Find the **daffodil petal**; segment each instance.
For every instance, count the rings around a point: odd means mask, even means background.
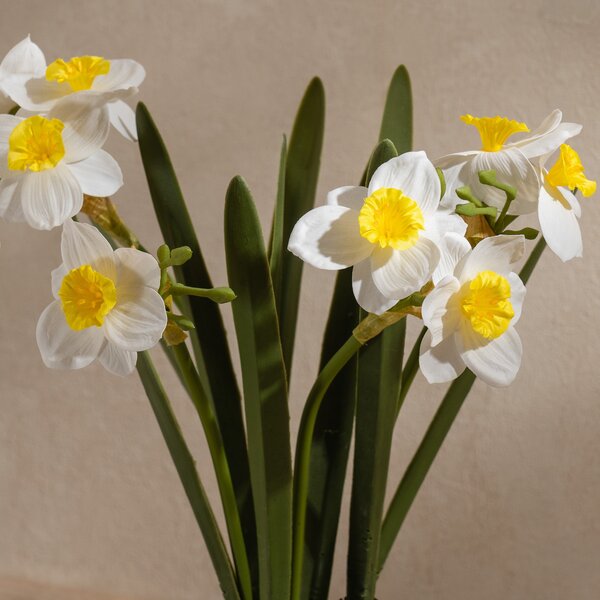
[[[17,104],[26,110],[38,113],[43,113],[47,112],[60,100],[66,96],[70,95],[72,91],[68,84],[60,84],[55,81],[48,81],[43,77],[37,77],[26,81],[23,81],[17,78],[11,78],[6,81],[3,86],[5,90]]]
[[[362,209],[364,202],[368,195],[368,188],[361,186],[343,186],[330,191],[327,195],[327,205],[340,206],[344,206],[352,209],[358,212]]]
[[[388,297],[403,298],[421,289],[430,279],[433,272],[439,261],[440,254],[436,245],[428,239],[421,237],[416,244],[405,250],[395,250],[389,247],[385,248],[376,248],[371,257],[371,265],[374,283],[382,294]]]
[[[67,165],[59,165],[53,169],[32,173],[28,173],[22,176],[20,191],[23,213],[28,224],[36,229],[49,230],[62,224],[80,211],[83,200],[82,191],[76,179],[70,172]]]
[[[69,219],[64,223],[61,241],[61,253],[66,269],[70,270],[83,265],[90,265],[103,275],[115,281],[116,277],[116,272],[113,255],[113,250],[109,243],[96,228],[88,224],[75,222]]]
[[[432,282],[436,285],[445,277],[449,275],[453,275],[457,264],[470,252],[471,248],[470,244],[462,235],[452,232],[444,235],[438,245],[440,252],[440,260],[432,276]]]
[[[294,254],[306,262],[317,268],[331,270],[337,270],[352,266],[365,259],[370,255],[373,249],[373,245],[360,235],[357,212],[346,207],[326,205],[314,209],[302,216],[293,228],[287,248]]]
[[[107,342],[104,347],[99,356],[100,363],[110,372],[116,375],[123,376],[129,375],[135,368],[137,360],[137,352],[132,352],[121,348],[110,342]]]
[[[0,180],[0,216],[10,222],[20,222],[25,221],[25,216],[23,212],[21,196],[21,185],[23,180],[22,176],[17,178],[9,178]]]
[[[20,124],[23,119],[16,116],[8,115],[0,115],[0,152],[5,155],[8,151],[9,145],[9,138],[15,127]],[[5,164],[1,164],[2,170],[7,168]]]
[[[58,293],[62,284],[64,277],[69,273],[63,262],[58,268],[52,270],[51,275],[51,284],[53,297],[58,300],[59,298]]]
[[[521,236],[500,235],[483,239],[471,252],[463,258],[457,266],[455,273],[461,283],[473,279],[479,272],[490,270],[506,277],[512,271],[512,267],[523,255],[525,251],[525,238]]]
[[[158,343],[163,333],[167,323],[166,311],[163,298],[155,291],[143,286],[134,296],[129,296],[122,302],[120,297],[116,306],[106,317],[103,326],[107,340],[122,349],[134,352],[150,349]]]
[[[467,229],[467,223],[458,215],[445,210],[437,210],[434,214],[429,216],[425,221],[425,229],[422,234],[439,246],[444,236],[449,233],[454,233],[464,237]]]
[[[442,169],[445,182],[445,191],[440,203],[440,207],[444,209],[454,210],[457,205],[466,203],[455,194],[457,188],[463,187],[467,182],[463,180],[464,172],[464,168],[470,157],[478,153],[475,151],[471,151],[446,155],[432,162],[435,167]]]
[[[519,276],[515,272],[510,272],[507,277],[511,290],[510,302],[514,311],[514,315],[511,321],[511,326],[514,327],[521,317],[523,303],[526,293],[526,288]]]
[[[352,284],[354,295],[359,305],[368,312],[380,315],[394,306],[400,298],[390,298],[385,296],[379,291],[374,282],[372,276],[370,260],[368,259],[360,262],[353,267],[352,276]]]
[[[462,359],[468,368],[480,379],[492,386],[499,387],[510,385],[514,380],[520,368],[522,357],[522,345],[519,335],[511,325],[501,336],[492,340],[486,340],[483,344],[481,338],[473,332],[465,338],[464,331],[461,336],[456,336],[458,350]],[[465,331],[470,330],[466,326]]]
[[[108,103],[110,122],[121,135],[127,139],[134,142],[138,140],[136,121],[135,114],[132,108],[122,100],[117,100],[112,102]]]
[[[573,208],[565,208],[561,202],[550,195],[544,187],[540,191],[538,210],[538,216],[542,233],[551,250],[564,262],[582,256],[583,246],[581,231],[576,212]]]
[[[420,368],[427,381],[432,384],[437,383],[444,383],[452,380],[458,377],[465,369],[465,365],[456,347],[455,336],[450,336],[434,347],[432,345],[432,336],[428,331],[421,342],[419,362]]]
[[[4,81],[8,78],[14,78],[22,80],[42,76],[46,68],[46,63],[44,55],[41,49],[36,44],[32,42],[29,35],[17,44],[9,51],[0,64],[0,80]]]
[[[103,150],[98,150],[93,154],[85,159],[75,163],[69,164],[68,168],[78,181],[83,193],[93,196],[100,197],[113,196],[123,184],[123,176],[120,167],[114,158],[109,154]]]
[[[436,346],[449,336],[455,332],[459,324],[460,314],[458,304],[452,301],[453,296],[460,290],[460,283],[455,277],[449,275],[439,282],[433,290],[428,295],[425,299],[422,306],[422,315],[424,324],[428,327],[431,337],[431,345]]]
[[[441,189],[440,181],[435,168],[424,151],[405,153],[388,161],[380,166],[372,176],[368,189],[369,195],[380,188],[390,188],[402,190],[403,194],[414,200],[426,217],[434,213],[439,205]]]
[[[135,61],[130,59],[112,59],[110,62],[110,69],[107,75],[98,75],[95,79],[91,88],[95,91],[112,91],[139,87],[145,78],[145,71],[142,65]]]
[[[36,340],[44,363],[48,368],[65,369],[77,369],[85,367],[92,363],[98,356],[101,351],[104,341],[104,337],[100,328],[92,327],[79,331],[72,330],[67,323],[59,301],[55,301],[44,310],[38,321],[36,329]]]
[[[155,258],[150,254],[131,248],[120,248],[115,251],[114,255],[117,266],[117,287],[120,292],[130,293],[134,293],[144,286],[157,290],[160,284],[160,268]]]

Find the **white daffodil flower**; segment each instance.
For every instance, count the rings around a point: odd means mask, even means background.
[[[548,171],[544,168],[547,156],[540,159],[540,170],[543,184],[540,190],[538,208],[538,216],[542,233],[551,250],[564,262],[582,256],[583,246],[581,232],[578,220],[581,216],[581,207],[572,190],[578,189],[584,197],[588,197],[596,192],[596,182],[586,179],[584,172],[584,168],[576,151],[564,143],[560,148],[560,155],[556,162]]]
[[[160,271],[157,261],[149,254],[130,248],[120,248],[113,252],[110,245],[93,226],[67,220],[64,225],[61,243],[62,265],[52,272],[52,289],[55,300],[43,312],[37,324],[36,334],[38,346],[44,363],[51,368],[78,369],[90,365],[96,358],[110,372],[120,375],[127,375],[134,369],[138,351],[148,350],[158,343],[167,324],[166,310],[163,299],[157,292],[160,282]]]
[[[561,144],[581,131],[581,125],[570,123],[562,123],[562,114],[560,110],[554,110],[540,125],[537,129],[531,132],[526,124],[498,116],[478,118],[471,115],[465,115],[461,118],[464,122],[477,128],[480,134],[482,145],[481,150],[450,154],[434,161],[435,166],[443,170],[446,182],[446,191],[442,200],[442,206],[454,209],[457,204],[461,203],[455,192],[457,188],[468,185],[476,196],[488,205],[501,210],[506,200],[505,193],[495,188],[479,183],[479,171],[495,170],[499,181],[512,186],[517,190],[517,195],[510,207],[510,213],[515,215],[530,213],[536,211],[539,192],[541,184],[538,173],[533,163],[540,157],[556,150]],[[526,132],[530,134],[514,142],[507,143],[508,138],[513,134]]]
[[[30,78],[43,76],[46,66],[44,55],[38,46],[31,41],[30,36],[28,36],[12,48],[4,58],[0,64],[0,113],[6,113],[15,106],[15,102],[11,99],[7,89],[25,84]]]
[[[35,54],[36,74],[28,79],[9,77],[4,85],[5,91],[23,110],[38,113],[47,113],[57,107],[67,98],[75,96],[85,96],[96,106],[103,104],[111,123],[120,134],[133,141],[137,140],[137,133],[134,111],[122,100],[137,92],[145,77],[145,69],[137,62],[130,59],[114,59],[110,60],[97,56],[83,56],[73,57],[68,60],[58,59],[47,66],[44,56],[36,45],[28,42],[40,52]]]
[[[353,290],[358,303],[364,310],[381,315],[399,300],[417,291],[428,282],[439,260],[438,244],[445,232],[451,231],[463,235],[467,225],[456,215],[438,210],[441,188],[438,174],[423,151],[406,153],[383,164],[373,174],[368,188],[351,186],[342,187],[329,192],[326,205],[313,209],[302,217],[295,226],[290,237],[288,249],[301,259],[317,268],[335,270],[353,266]]]
[[[524,253],[524,238],[520,236],[497,236],[484,239],[473,250],[465,239],[452,233],[444,237],[441,247],[442,257],[433,277],[435,287],[426,298],[422,307],[423,320],[428,329],[420,348],[420,367],[429,383],[446,382],[456,378],[467,367],[478,377],[492,386],[507,386],[513,381],[520,367],[522,355],[522,344],[514,326],[519,320],[526,289],[518,276],[510,268]]]
[[[80,211],[84,194],[102,197],[113,195],[124,183],[119,165],[109,154],[101,149],[108,135],[110,124],[104,107],[80,97],[73,97],[60,103],[46,117],[38,115],[26,118],[0,114],[0,216],[10,221],[25,221],[35,229],[50,229],[60,225]]]

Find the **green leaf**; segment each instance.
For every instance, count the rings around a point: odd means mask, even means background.
[[[186,444],[163,387],[147,352],[139,352],[137,362],[137,370],[166,443],[203,536],[224,596],[228,600],[240,600],[236,578],[224,543],[209,502],[197,473],[194,460]]]
[[[292,477],[287,386],[271,278],[260,225],[252,197],[243,179],[237,176],[231,182],[227,192],[225,211],[225,245],[229,280],[238,295],[232,307],[242,370],[252,489],[256,511],[259,565],[260,600],[281,600],[289,597],[291,572],[291,525]]]
[[[347,600],[373,600],[375,596],[381,527],[383,512],[391,446],[400,386],[400,375],[402,367],[406,318],[385,330],[360,351],[358,361],[358,383],[353,480],[351,502],[349,543],[347,571]]]
[[[287,245],[284,241],[285,195],[285,182],[287,158],[287,141],[285,135],[281,147],[276,204],[274,212],[269,256],[269,260],[276,302],[281,295],[283,273],[282,269],[285,253],[287,253]]]
[[[372,153],[366,170],[367,182],[368,183],[377,168],[389,160],[399,155],[398,154],[397,150],[392,141],[388,139],[384,139],[377,144]]]
[[[314,78],[307,88],[296,117],[289,144],[285,174],[285,209],[283,233],[283,243],[286,247],[293,227],[298,220],[313,207],[317,184],[323,139],[325,112],[325,97],[323,85],[319,78]],[[289,252],[284,252],[281,265],[282,281],[277,304],[284,360],[289,378],[291,370],[296,329],[303,262]]]
[[[256,565],[256,537],[254,513],[250,488],[249,468],[240,396],[227,344],[226,335],[220,311],[216,304],[207,298],[193,297],[185,300],[189,304],[196,329],[191,333],[200,376],[213,404],[223,439],[234,485],[251,567]],[[166,243],[172,248],[189,246],[193,253],[192,258],[182,266],[175,268],[176,280],[188,286],[203,288],[213,287],[188,210],[167,150],[158,129],[145,105],[139,102],[136,112],[140,151],[156,216]]]
[[[329,588],[349,452],[354,420],[356,388],[356,360],[351,360],[335,378],[322,401],[315,426],[311,449],[307,523],[302,578],[302,598],[308,600],[328,600]],[[319,370],[321,371],[334,354],[347,341],[358,322],[358,307],[352,291],[352,269],[346,269],[338,274],[324,338]]]
[[[389,139],[395,146],[399,155],[412,150],[412,138],[413,134],[412,117],[413,113],[410,77],[405,66],[401,65],[396,70],[390,82],[379,136],[379,140]]]

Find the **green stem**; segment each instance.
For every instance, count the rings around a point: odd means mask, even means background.
[[[299,428],[296,448],[294,476],[294,501],[293,562],[291,600],[300,600],[302,578],[302,566],[304,546],[310,467],[310,453],[314,429],[321,402],[331,383],[339,372],[363,345],[352,335],[329,361],[319,374],[307,398]]]
[[[252,600],[252,589],[250,571],[236,498],[222,437],[212,407],[204,390],[186,345],[184,343],[172,347],[188,391],[202,423],[213,462],[227,524],[230,540],[244,599]]]

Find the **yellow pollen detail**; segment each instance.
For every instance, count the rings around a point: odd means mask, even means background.
[[[584,197],[588,197],[595,193],[596,189],[596,181],[589,180],[585,177],[583,165],[577,152],[567,144],[560,145],[560,155],[557,161],[549,171],[546,176],[546,181],[551,185],[555,187],[567,187],[572,190],[579,189]]]
[[[380,188],[366,198],[358,218],[361,235],[373,244],[378,244],[383,248],[389,246],[398,250],[404,250],[413,246],[419,240],[419,230],[424,230],[424,219],[422,211],[414,200],[403,194],[400,190],[392,188]]]
[[[479,118],[469,114],[461,116],[461,120],[467,124],[475,126],[480,134],[482,145],[481,151],[494,152],[501,150],[504,144],[509,137],[515,133],[524,132],[528,132],[530,128],[524,123],[498,116],[492,117],[485,117]]]
[[[102,326],[105,316],[115,307],[117,296],[115,284],[112,280],[97,272],[89,265],[83,265],[72,270],[63,278],[58,295],[62,303],[62,308],[68,325],[74,330],[78,331],[93,326]]]
[[[468,318],[473,329],[483,337],[490,340],[497,338],[507,330],[511,320],[514,316],[514,310],[510,301],[511,291],[510,284],[506,278],[492,271],[483,271],[470,281],[461,302],[462,313]]]
[[[94,56],[82,56],[80,57],[72,57],[68,62],[62,59],[58,59],[49,65],[46,70],[46,80],[61,83],[65,82],[69,84],[73,92],[91,89],[96,76],[108,74],[110,69],[110,62],[102,57]]]
[[[28,170],[36,172],[54,168],[61,161],[65,154],[62,133],[64,126],[63,122],[58,119],[48,119],[41,116],[34,116],[23,120],[14,128],[9,137],[8,168],[12,170]]]

